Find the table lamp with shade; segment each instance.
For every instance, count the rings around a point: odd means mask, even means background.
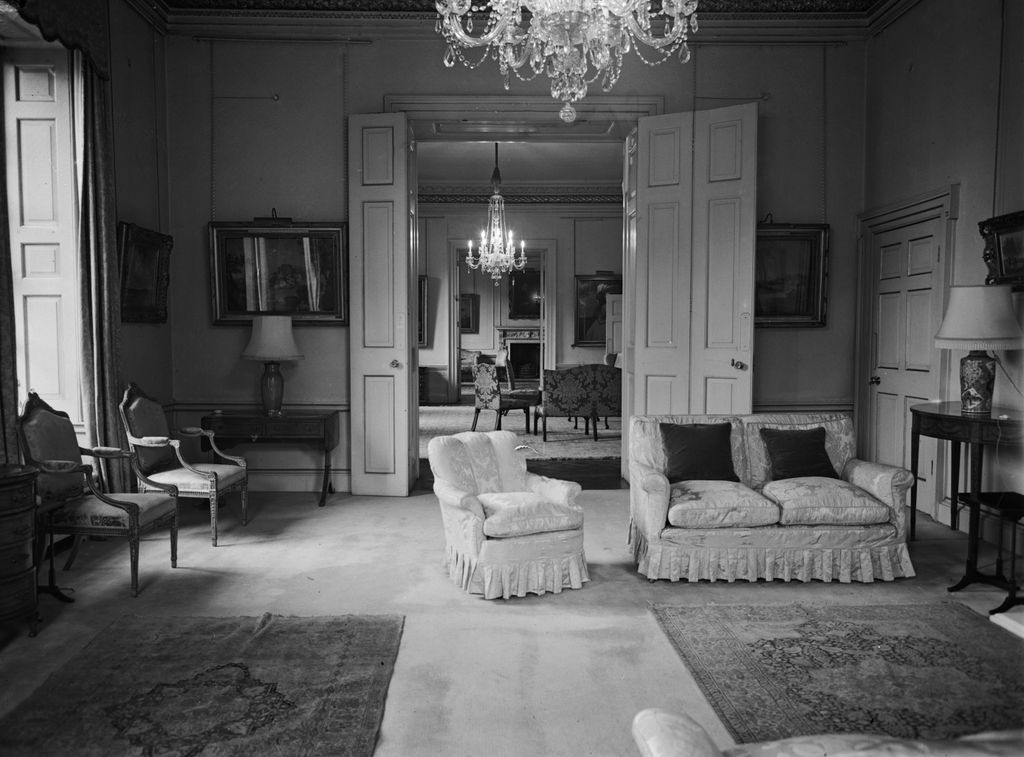
[[[292,331],[292,318],[286,315],[254,316],[251,338],[242,355],[243,359],[263,361],[265,366],[261,379],[261,392],[264,411],[269,416],[280,416],[283,399],[284,377],[280,370],[280,362],[301,360],[303,356],[295,343]]]
[[[940,348],[966,350],[970,352],[960,361],[960,382],[961,414],[973,416],[987,416],[991,414],[996,359],[988,354],[989,350],[1024,350],[1024,335],[1014,310],[1010,287],[999,285],[979,285],[975,286],[952,286],[943,320],[935,339],[935,346]]]

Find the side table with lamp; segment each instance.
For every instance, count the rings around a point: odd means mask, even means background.
[[[323,412],[283,412],[284,377],[280,370],[280,363],[301,360],[303,356],[294,340],[291,315],[265,315],[253,317],[252,337],[242,354],[243,359],[264,361],[264,370],[260,382],[263,413],[215,412],[201,417],[201,427],[215,432],[218,443],[227,448],[240,443],[304,443],[311,444],[323,450],[323,471],[319,506],[324,507],[330,489],[331,453],[339,441],[339,412],[335,410]]]
[[[936,347],[970,351],[960,362],[960,401],[923,403],[912,406],[911,470],[916,480],[921,435],[949,441],[951,450],[951,528],[957,529],[959,503],[963,501],[969,510],[968,552],[964,577],[948,591],[956,591],[974,582],[985,583],[1008,589],[1013,599],[1016,588],[1013,574],[1008,579],[1001,573],[1001,556],[997,575],[984,575],[978,569],[983,451],[985,445],[1021,447],[1024,442],[1024,412],[1019,408],[993,407],[992,401],[997,359],[988,354],[989,350],[1024,350],[1024,333],[1017,321],[1012,302],[1010,286],[980,286],[952,286],[943,321],[935,338]],[[969,492],[963,497],[959,491],[960,443],[968,444],[970,453]],[[909,538],[915,535],[917,491],[915,482],[911,489]],[[1001,517],[1000,528],[1009,520],[1011,527],[1016,527],[1013,519]],[[1005,604],[996,610],[1007,609]]]

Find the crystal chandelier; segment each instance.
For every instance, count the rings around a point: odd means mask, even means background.
[[[586,97],[588,85],[600,79],[603,91],[610,91],[620,76],[623,55],[635,47],[639,58],[649,65],[660,63],[678,51],[683,62],[690,60],[686,33],[697,30],[697,0],[591,0],[452,0],[435,0],[438,16],[436,28],[448,44],[443,63],[450,68],[458,61],[471,68],[477,68],[488,56],[496,60],[507,91],[513,71],[520,80],[530,80],[543,72],[550,78],[552,97],[563,102],[559,117],[571,123],[577,115],[572,104]],[[471,61],[465,57],[465,49],[478,47],[485,49],[479,60]],[[659,56],[651,59],[644,58],[638,42],[650,47]]]
[[[474,258],[473,241],[469,240],[469,250],[466,257],[466,263],[469,269],[482,269],[484,273],[489,273],[497,287],[503,274],[515,270],[521,270],[526,266],[525,242],[520,241],[520,251],[517,257],[512,232],[507,229],[504,207],[504,200],[500,193],[501,176],[498,166],[498,144],[495,143],[495,165],[491,176],[492,194],[489,200],[487,227],[482,231],[480,245]]]

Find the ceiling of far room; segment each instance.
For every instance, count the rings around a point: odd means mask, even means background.
[[[613,142],[593,143],[499,142],[499,166],[503,187],[556,183],[560,185],[616,185],[621,182],[622,144]],[[488,185],[494,165],[494,142],[422,141],[417,146],[419,181],[421,185]]]

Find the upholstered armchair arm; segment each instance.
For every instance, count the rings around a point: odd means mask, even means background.
[[[178,433],[183,436],[190,437],[206,437],[211,448],[216,455],[245,469],[246,465],[245,457],[231,455],[224,452],[215,442],[215,431],[204,429],[197,427],[184,427],[179,429]]]
[[[901,533],[905,530],[906,521],[904,514],[908,492],[914,481],[914,477],[911,472],[903,468],[880,463],[872,463],[854,458],[849,460],[844,467],[841,478],[867,492],[893,509],[891,520]]]
[[[582,491],[581,485],[574,482],[551,478],[527,471],[526,478],[526,483],[528,490],[542,496],[549,501],[574,506],[576,499]]]
[[[460,489],[445,481],[435,478],[433,489],[440,505],[447,540],[450,544],[466,554],[477,554],[484,539],[483,531],[484,515],[482,505],[474,494]]]
[[[195,474],[208,480],[213,487],[216,483],[216,473],[209,471],[203,471],[189,464],[180,452],[180,440],[167,437],[150,436],[144,437],[136,437],[128,435],[129,442],[133,445],[144,447],[159,448],[170,446],[173,450],[180,466],[185,469]]]
[[[666,526],[669,506],[670,490],[668,479],[664,474],[651,467],[633,461],[630,465],[630,487],[631,519],[635,528],[650,538],[657,537]]]
[[[659,709],[650,708],[641,711],[634,717],[632,725],[633,737],[642,757],[721,757],[721,752],[701,725],[687,715],[667,712]]]
[[[134,474],[140,481],[153,488],[166,492],[172,496],[178,497],[178,490],[176,486],[157,482],[148,478],[142,470],[137,455],[131,452],[118,448],[101,446],[87,450],[83,450],[83,454],[87,454],[97,458],[110,459],[127,459]],[[106,496],[99,493],[94,490],[93,493],[100,497],[103,501],[113,504]]]

